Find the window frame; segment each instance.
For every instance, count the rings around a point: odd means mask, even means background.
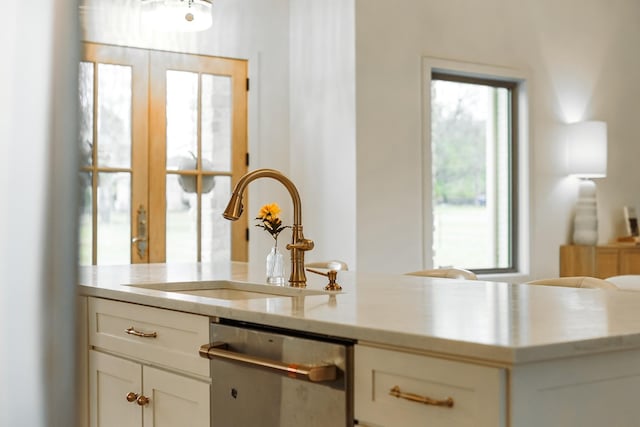
[[[464,83],[480,84],[509,90],[510,96],[509,119],[510,123],[509,140],[509,170],[510,176],[509,191],[510,197],[509,212],[509,265],[504,268],[476,268],[471,270],[478,275],[505,275],[524,272],[529,264],[525,257],[528,252],[528,227],[526,223],[528,216],[528,189],[526,148],[528,139],[527,134],[527,110],[526,79],[523,74],[512,69],[467,63],[463,63],[432,58],[423,57],[423,180],[424,188],[423,197],[424,221],[423,244],[424,264],[425,268],[433,268],[434,242],[433,232],[434,208],[432,189],[431,94],[431,83],[433,79]]]

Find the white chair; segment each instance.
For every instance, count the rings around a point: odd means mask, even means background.
[[[447,278],[458,279],[473,280],[477,280],[477,276],[472,272],[468,270],[460,268],[450,267],[442,268],[423,270],[405,273],[407,275],[427,277]]]
[[[306,263],[304,267],[315,268],[322,268],[339,271],[341,270],[344,271],[348,270],[348,266],[345,262],[337,260],[330,260],[328,261],[322,261]]]
[[[612,283],[622,290],[629,290],[640,291],[640,275],[617,275],[619,276],[614,276],[606,278],[605,280]]]
[[[542,279],[535,280],[527,282],[524,284],[533,285],[557,286],[566,287],[583,288],[600,289],[617,290],[618,288],[616,285],[606,280],[585,276],[578,276],[574,277],[566,277]]]

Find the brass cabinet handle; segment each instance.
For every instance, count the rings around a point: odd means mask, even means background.
[[[199,351],[200,357],[212,359],[217,358],[239,362],[281,373],[290,377],[304,379],[313,382],[334,381],[337,376],[337,369],[335,365],[327,365],[311,366],[280,362],[254,356],[242,354],[227,350],[228,346],[226,343],[214,343],[202,345]]]
[[[138,398],[138,394],[137,394],[133,392],[129,392],[126,396],[126,400],[129,402],[134,402]]]
[[[138,331],[132,326],[124,330],[127,334],[145,338],[156,338],[157,336],[157,332],[146,333]]]
[[[439,406],[452,408],[454,405],[454,400],[450,397],[446,398],[448,399],[440,400],[435,399],[425,396],[421,396],[416,394],[403,392],[400,390],[399,386],[394,386],[388,393],[393,396],[398,398],[402,398],[411,401],[421,403],[427,405]]]
[[[140,395],[137,399],[136,401],[139,406],[143,406],[147,405],[150,401],[151,400],[147,397],[143,395]]]

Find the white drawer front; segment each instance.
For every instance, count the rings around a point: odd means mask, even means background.
[[[433,426],[504,426],[506,417],[505,387],[505,373],[503,369],[483,366],[431,357],[357,345],[355,349],[354,377],[355,385],[355,418],[364,425],[393,427],[426,425]],[[395,388],[405,395],[410,395],[441,401],[451,398],[454,402],[452,407],[430,405],[391,395],[390,391]]]
[[[93,346],[133,357],[140,360],[162,365],[204,376],[209,376],[209,361],[200,357],[198,353],[200,346],[209,342],[209,317],[98,298],[89,298],[89,343]],[[155,337],[141,337],[126,332],[131,328],[140,333],[149,334],[155,333]]]

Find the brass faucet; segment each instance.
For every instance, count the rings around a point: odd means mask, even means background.
[[[311,240],[305,239],[303,235],[301,203],[298,191],[294,184],[285,176],[279,171],[272,169],[257,169],[246,174],[240,178],[234,189],[229,202],[223,214],[224,218],[234,221],[240,218],[243,211],[243,204],[242,200],[244,191],[248,184],[253,181],[260,178],[271,178],[276,180],[283,184],[289,192],[293,203],[293,208],[294,222],[292,228],[292,242],[285,247],[291,252],[291,272],[289,282],[291,287],[306,287],[306,277],[304,269],[304,252],[313,249],[315,243]]]

